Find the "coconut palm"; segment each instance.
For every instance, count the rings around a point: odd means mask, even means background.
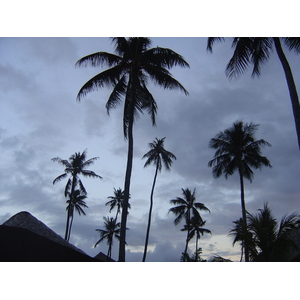
[[[116,206],[117,208],[117,210],[115,218],[116,221],[119,213],[120,213],[123,203],[124,195],[124,191],[120,188],[116,190],[114,187],[114,196],[109,196],[108,199],[112,199],[105,204],[106,205],[110,205],[110,209],[109,212],[111,212]],[[130,203],[128,203],[128,207],[130,210]]]
[[[289,215],[282,216],[280,223],[274,218],[270,209],[267,204],[264,204],[264,209],[259,209],[257,214],[253,215],[247,212],[247,216],[248,236],[251,240],[250,255],[252,261],[284,261],[285,255],[290,251],[292,247],[296,247],[290,235],[291,231],[299,227],[300,223],[300,216],[295,212]],[[241,225],[241,221],[235,221],[235,227],[230,231],[230,235],[234,237],[233,243],[237,242],[242,240],[240,230],[236,227]]]
[[[233,239],[232,245],[233,244],[234,245],[238,242],[241,248],[241,252],[240,263],[243,259],[243,258],[245,251],[245,244],[246,244],[247,244],[248,250],[248,254],[249,260],[251,260],[257,255],[257,251],[253,241],[252,233],[246,228],[245,230],[244,225],[244,223],[243,218],[241,218],[232,222],[236,225],[230,230],[229,234]],[[247,238],[247,242],[246,243],[245,242]]]
[[[86,190],[79,176],[80,175],[85,176],[83,177],[99,178],[101,179],[102,177],[94,172],[86,169],[88,167],[94,163],[94,161],[98,159],[98,157],[96,157],[86,160],[86,156],[87,150],[85,150],[81,153],[79,152],[70,156],[69,160],[65,160],[60,158],[61,157],[52,158],[52,162],[57,162],[65,167],[65,172],[54,179],[53,184],[54,184],[69,176],[70,176],[67,182],[64,193],[66,197],[70,196],[70,199],[73,199],[74,192],[77,185],[79,189],[83,194],[86,194]],[[67,219],[65,235],[65,240],[68,240],[69,232],[70,219],[70,215],[71,214],[67,213]]]
[[[71,196],[71,193],[69,193],[69,200],[66,201],[67,203],[68,204],[66,209],[68,213],[70,220],[69,232],[68,234],[67,241],[69,241],[71,233],[72,226],[74,215],[74,209],[77,211],[79,215],[84,214],[82,215],[86,215],[82,207],[88,208],[85,201],[83,200],[87,198],[86,194],[81,191],[77,189],[77,190],[74,191],[73,199]]]
[[[276,37],[233,37],[232,47],[234,51],[233,55],[228,64],[226,70],[226,75],[230,78],[243,74],[250,64],[253,63],[253,69],[252,76],[261,76],[261,67],[268,60],[274,45],[277,54],[282,65],[285,75],[290,95],[296,130],[298,141],[298,145],[300,150],[300,107],[297,90],[289,63],[282,49],[281,40],[286,46],[289,51],[293,50],[298,54],[300,51],[300,37],[286,37],[282,38]],[[212,52],[213,44],[217,41],[223,41],[225,38],[212,37],[214,38],[208,38],[207,49]]]
[[[98,52],[84,57],[77,61],[76,66],[100,66],[105,65],[109,67],[86,82],[78,92],[77,99],[81,100],[83,96],[90,92],[106,86],[112,87],[112,91],[106,104],[107,112],[121,104],[124,98],[123,129],[123,133],[128,142],[127,166],[126,167],[124,187],[124,200],[121,218],[121,225],[119,255],[119,261],[125,261],[125,245],[127,217],[130,189],[133,155],[133,124],[139,114],[145,111],[150,115],[152,121],[152,125],[155,125],[157,109],[157,104],[147,87],[147,80],[150,79],[162,87],[169,89],[179,89],[187,95],[188,93],[184,87],[173,77],[168,70],[174,66],[189,67],[188,63],[177,53],[169,49],[158,47],[150,48],[151,43],[150,39],[142,37],[132,37],[128,38],[120,37],[111,39],[115,45],[115,54],[104,52]]]
[[[232,124],[234,125],[223,132],[222,131],[209,141],[210,148],[217,150],[214,155],[213,159],[209,161],[208,166],[213,167],[212,171],[215,178],[217,178],[224,174],[226,179],[236,171],[238,171],[240,180],[242,214],[245,230],[247,229],[246,210],[244,192],[244,178],[248,179],[251,183],[254,176],[251,168],[260,169],[264,166],[271,167],[269,160],[265,157],[261,155],[261,147],[267,146],[271,146],[269,143],[262,139],[256,141],[254,135],[259,125],[251,123],[249,124],[239,121]],[[247,244],[247,240],[246,238],[244,247],[245,253],[245,261],[249,261],[248,249]],[[245,232],[244,237],[248,234]]]
[[[119,237],[120,229],[120,222],[116,223],[116,222],[115,218],[103,217],[104,221],[104,229],[96,229],[96,231],[100,232],[100,239],[95,243],[94,248],[100,243],[105,240],[107,241],[108,248],[107,257],[111,258],[111,254],[113,243],[113,239],[115,238],[120,241],[120,235]]]
[[[274,218],[270,209],[266,203],[263,209],[259,209],[259,212],[255,215],[248,214],[248,227],[253,236],[253,241],[258,250],[257,252],[257,256],[252,259],[255,261],[281,261],[291,248],[296,246],[290,238],[289,233],[300,225],[300,216],[295,212],[289,215],[284,215],[281,219],[280,223]]]
[[[162,166],[163,164],[167,170],[170,170],[173,160],[176,160],[176,156],[172,153],[168,151],[164,148],[164,143],[165,137],[161,139],[156,138],[152,143],[149,143],[150,150],[142,157],[142,159],[147,158],[146,163],[145,161],[144,167],[154,164],[156,168],[150,196],[150,204],[148,220],[145,243],[143,258],[144,263],[146,259],[147,249],[149,238],[150,229],[153,204],[153,198],[154,190],[158,173],[161,172]]]
[[[205,225],[206,221],[204,221],[198,218],[194,217],[191,218],[190,227],[186,224],[183,229],[180,230],[183,231],[189,231],[188,242],[195,236],[196,236],[196,252],[195,250],[196,257],[196,261],[198,261],[198,251],[197,253],[198,245],[198,239],[199,241],[200,237],[204,235],[204,233],[210,233],[211,235],[211,231],[207,229],[202,227],[203,226]]]
[[[200,221],[198,222],[204,222],[198,210],[201,210],[211,212],[203,203],[196,202],[196,196],[195,198],[196,189],[192,192],[188,189],[182,189],[183,198],[180,197],[170,200],[170,203],[177,206],[170,208],[169,212],[175,213],[176,217],[174,221],[175,225],[178,225],[181,221],[183,219],[186,221],[187,233],[185,249],[183,254],[186,254],[187,252],[188,245],[191,227],[191,220],[193,217]]]

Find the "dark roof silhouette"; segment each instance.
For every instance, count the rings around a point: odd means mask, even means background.
[[[81,250],[66,241],[43,223],[34,217],[29,213],[23,211],[13,216],[0,226],[0,261],[12,261],[43,262],[53,261],[58,262],[75,262],[102,261],[89,256]]]
[[[101,252],[97,254],[94,258],[99,260],[103,262],[114,262],[116,261],[106,255],[103,253]]]

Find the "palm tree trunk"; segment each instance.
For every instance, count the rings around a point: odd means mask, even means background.
[[[65,238],[64,238],[67,242],[68,237],[69,227],[70,217],[70,213],[68,209],[67,214],[67,220],[66,225]]]
[[[71,232],[73,220],[74,209],[73,207],[71,214],[71,219],[69,229],[68,237],[67,238],[68,243],[69,241]]]
[[[106,261],[108,262],[108,258],[111,258],[112,245],[112,241],[111,243],[110,241],[107,255]]]
[[[74,172],[72,180],[72,184],[70,196],[70,207],[74,206],[73,205],[73,199],[76,183],[76,176],[78,175]],[[71,214],[73,217],[73,213],[72,212],[68,210],[67,222],[65,236],[65,240],[67,241],[69,240],[70,230],[69,224],[70,222],[70,218]],[[72,209],[73,211],[73,208]]]
[[[239,169],[240,182],[241,192],[241,202],[242,210],[243,224],[244,234],[245,240],[244,238],[245,257],[245,261],[248,262],[249,262],[248,242],[247,239],[247,226],[246,211],[244,195],[244,187],[243,174],[241,169]]]
[[[125,255],[126,233],[126,228],[127,218],[128,208],[130,189],[131,174],[132,170],[133,154],[133,116],[132,116],[128,126],[128,151],[127,164],[125,177],[124,190],[124,196],[122,212],[121,217],[120,238],[119,251],[119,262],[125,262]]]
[[[284,53],[282,49],[279,37],[274,37],[273,39],[274,41],[276,50],[284,71],[287,82],[291,100],[296,130],[299,150],[300,150],[300,107],[296,86],[293,77],[291,69]]]
[[[152,212],[153,204],[153,196],[156,180],[158,172],[158,166],[157,164],[153,183],[151,193],[150,200],[150,204],[148,220],[148,224],[147,228],[145,244],[143,258],[142,262],[145,262],[146,260],[147,248],[148,244],[149,236],[151,221]]]
[[[188,227],[187,233],[186,244],[184,252],[185,256],[187,253],[188,245],[189,241],[190,229],[190,213],[188,209],[187,223],[187,227]]]
[[[198,248],[198,235],[196,232],[196,262],[198,262],[198,250],[197,252]]]

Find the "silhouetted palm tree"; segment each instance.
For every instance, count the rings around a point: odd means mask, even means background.
[[[88,93],[99,88],[106,86],[112,86],[113,90],[106,104],[107,112],[116,107],[124,100],[123,127],[124,136],[128,141],[128,152],[124,188],[124,200],[121,221],[120,243],[119,254],[119,261],[125,261],[125,250],[126,228],[132,166],[133,154],[133,125],[139,113],[145,111],[149,114],[154,126],[157,110],[157,105],[155,100],[146,85],[149,78],[159,85],[168,89],[179,89],[188,95],[188,91],[175,79],[172,76],[168,70],[174,66],[189,67],[188,63],[177,53],[169,49],[158,47],[150,48],[151,43],[150,39],[142,37],[132,37],[128,38],[118,37],[111,40],[115,43],[115,50],[117,54],[113,54],[105,52],[98,52],[81,58],[76,64],[78,66],[98,66],[107,65],[109,68],[90,79],[79,91],[77,98],[79,100]]]
[[[73,199],[74,192],[77,185],[79,189],[83,194],[87,194],[85,188],[79,176],[80,175],[85,177],[98,178],[103,178],[92,171],[85,169],[94,163],[94,161],[98,159],[98,157],[96,157],[86,160],[86,154],[87,150],[85,150],[81,153],[79,152],[70,156],[69,160],[64,160],[58,157],[52,159],[53,162],[57,162],[65,167],[65,172],[54,179],[53,184],[58,182],[70,175],[65,188],[65,197],[70,197],[70,199]],[[69,232],[69,228],[70,216],[68,212],[67,219],[65,236],[65,240],[68,240]]]
[[[112,218],[107,217],[103,217],[104,221],[104,229],[96,229],[96,231],[100,232],[100,238],[94,246],[94,248],[100,243],[105,240],[107,241],[108,248],[107,257],[110,257],[111,259],[111,254],[113,242],[114,237],[115,238],[118,240],[120,240],[120,235],[119,237],[120,229],[120,222],[116,223],[116,221],[115,219],[111,217]]]
[[[244,254],[245,250],[245,244],[246,244],[247,244],[248,250],[248,254],[249,260],[250,260],[254,259],[252,258],[257,255],[257,251],[253,241],[252,233],[246,228],[245,230],[244,225],[243,217],[233,222],[235,224],[234,229],[230,230],[229,236],[233,237],[233,242],[232,244],[234,245],[238,242],[241,248],[241,252],[240,263],[243,259]],[[247,242],[246,243],[245,242],[247,238]]]
[[[168,211],[173,213],[177,216],[174,221],[175,225],[179,224],[182,219],[185,219],[187,228],[187,233],[186,244],[184,252],[185,255],[187,252],[188,245],[190,232],[191,228],[191,220],[193,217],[199,220],[199,222],[203,222],[202,218],[198,210],[202,210],[210,212],[210,210],[202,203],[196,202],[196,196],[195,198],[196,188],[192,193],[191,190],[187,188],[188,189],[182,189],[182,192],[184,196],[184,198],[178,197],[175,199],[170,200],[170,203],[177,206],[170,209]]]
[[[253,123],[247,124],[243,124],[243,122],[235,122],[233,126],[227,129],[223,132],[218,133],[214,138],[210,140],[209,145],[212,149],[217,149],[213,159],[208,162],[208,166],[213,168],[212,172],[215,178],[220,177],[223,173],[226,179],[236,171],[239,172],[241,191],[241,197],[242,213],[245,229],[247,228],[246,211],[244,191],[244,178],[248,179],[252,183],[253,176],[253,172],[250,167],[257,169],[261,169],[263,166],[272,167],[269,161],[265,156],[261,156],[261,147],[266,146],[271,146],[269,143],[262,139],[256,141],[254,135],[257,130],[258,125]],[[249,261],[248,249],[247,244],[247,240],[245,240],[245,260]]]
[[[291,231],[299,227],[300,223],[300,216],[295,212],[289,215],[283,216],[279,224],[275,218],[274,218],[270,209],[266,203],[263,209],[259,209],[257,215],[252,215],[247,212],[248,228],[249,237],[251,238],[250,257],[252,261],[284,261],[285,255],[290,251],[292,247],[296,247],[290,235]],[[240,226],[240,221],[235,221],[235,227],[230,231],[230,235],[234,237],[233,243],[241,241],[241,234],[237,226]]]
[[[86,215],[82,207],[88,208],[85,201],[83,200],[87,198],[86,194],[79,190],[75,190],[74,193],[73,199],[72,200],[71,193],[69,193],[69,200],[66,201],[67,203],[68,204],[66,209],[68,213],[70,220],[69,232],[67,237],[67,241],[69,241],[71,233],[72,226],[74,215],[74,207],[80,216],[81,214]]]
[[[196,253],[196,261],[198,261],[198,251],[197,253],[198,245],[198,241],[200,238],[202,234],[202,237],[204,233],[210,233],[211,235],[211,231],[207,229],[202,227],[203,226],[205,225],[206,221],[203,221],[198,218],[193,217],[191,218],[190,227],[187,226],[187,223],[181,231],[189,231],[188,242],[195,236],[196,236],[196,250],[195,255]]]
[[[281,39],[287,47],[289,51],[293,50],[297,53],[300,53],[300,37],[286,37],[282,38],[276,37],[233,37],[232,48],[234,49],[234,53],[227,66],[226,71],[226,75],[230,78],[242,74],[247,69],[249,64],[252,63],[254,67],[253,68],[252,77],[261,75],[260,69],[263,64],[265,64],[269,57],[274,45],[278,56],[283,68],[285,75],[290,95],[298,141],[298,145],[300,150],[300,106],[296,87],[290,66],[282,48]],[[214,37],[208,39],[207,49],[212,52],[212,47],[215,41],[223,41],[225,38]]]
[[[156,138],[153,142],[148,144],[151,150],[146,153],[142,158],[147,158],[144,167],[148,166],[153,163],[156,167],[150,198],[150,204],[148,220],[145,243],[143,258],[144,263],[146,259],[147,249],[149,238],[150,229],[153,204],[153,197],[156,180],[158,172],[161,172],[162,166],[163,164],[167,170],[170,170],[171,166],[173,162],[173,159],[176,160],[176,156],[172,153],[164,149],[164,143],[165,137],[161,139]]]
[[[113,200],[108,201],[105,205],[110,205],[110,209],[109,212],[110,212],[115,208],[113,207],[117,207],[117,211],[116,213],[115,220],[117,221],[118,214],[120,213],[123,203],[124,195],[124,191],[120,188],[116,190],[114,187],[114,196],[109,196],[108,198]],[[128,207],[129,209],[131,208],[130,203],[128,203]]]
[[[244,228],[247,228],[246,211],[244,195],[244,183],[243,178],[245,178],[252,182],[253,176],[253,172],[251,168],[260,169],[264,166],[271,167],[269,160],[265,157],[261,155],[261,147],[266,146],[271,146],[269,143],[262,139],[256,141],[254,135],[257,130],[258,125],[252,123],[248,124],[244,124],[240,121],[233,124],[233,126],[218,134],[214,138],[210,140],[209,145],[212,149],[216,149],[213,159],[209,161],[208,166],[213,167],[212,171],[215,178],[217,178],[224,174],[226,179],[236,171],[239,171],[241,194],[241,199],[242,213],[244,224]],[[249,262],[248,248],[246,239],[245,244],[245,260]]]

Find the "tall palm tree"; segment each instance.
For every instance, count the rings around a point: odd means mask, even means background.
[[[144,263],[146,259],[147,249],[149,238],[150,229],[153,204],[153,198],[154,190],[158,173],[161,172],[162,166],[163,164],[167,170],[170,170],[173,160],[176,160],[176,156],[172,153],[168,151],[164,148],[164,143],[165,137],[161,139],[156,138],[152,143],[149,143],[150,150],[142,157],[142,159],[147,158],[146,163],[145,161],[144,167],[148,166],[153,163],[156,167],[150,198],[150,204],[148,220],[145,243],[143,258]]]
[[[175,213],[176,217],[174,221],[175,225],[178,225],[182,219],[185,219],[187,228],[187,233],[185,249],[183,254],[185,255],[187,252],[188,245],[191,227],[191,220],[193,217],[200,221],[198,222],[204,222],[198,210],[201,210],[211,212],[203,203],[196,202],[196,196],[195,198],[196,189],[192,192],[188,189],[182,189],[183,198],[180,197],[170,200],[170,203],[177,206],[170,208],[169,212]]]
[[[198,245],[198,239],[199,241],[200,237],[204,235],[204,233],[210,233],[211,235],[211,231],[207,229],[202,227],[203,226],[205,225],[206,221],[204,221],[198,218],[193,217],[191,218],[190,227],[187,226],[187,223],[181,231],[189,231],[188,242],[195,236],[196,236],[196,245],[195,258],[197,262],[198,260],[198,251],[197,253]]]
[[[110,205],[110,209],[109,212],[110,212],[116,207],[117,207],[117,211],[116,213],[115,220],[117,220],[118,215],[120,212],[123,205],[124,195],[124,191],[120,188],[116,190],[114,187],[114,196],[110,196],[107,198],[112,199],[105,204],[106,205]],[[130,203],[128,203],[128,207],[130,210]]]
[[[288,86],[293,112],[299,149],[300,149],[300,107],[298,95],[292,72],[288,61],[282,49],[281,40],[286,46],[289,51],[293,50],[297,53],[300,53],[300,37],[286,37],[282,38],[276,37],[234,37],[232,43],[232,47],[235,51],[226,68],[226,75],[230,78],[240,75],[248,68],[249,64],[253,63],[253,69],[252,76],[260,76],[261,72],[260,70],[262,65],[265,64],[269,57],[274,45],[275,49],[283,68]],[[208,38],[207,49],[212,52],[212,48],[215,41],[221,41],[225,40],[224,38],[214,37],[212,38]]]
[[[69,193],[69,200],[66,201],[67,203],[68,204],[66,209],[68,213],[70,220],[69,232],[68,234],[67,241],[69,241],[71,233],[71,231],[74,215],[74,208],[78,213],[79,215],[84,214],[82,215],[86,215],[82,207],[88,208],[85,201],[83,200],[87,198],[86,194],[81,191],[77,189],[77,190],[74,191],[73,199],[71,196],[71,193]]]
[[[95,243],[94,248],[100,243],[105,240],[107,241],[108,248],[107,257],[111,258],[111,254],[113,243],[113,239],[115,238],[120,241],[120,234],[119,236],[120,230],[120,222],[116,223],[116,222],[115,218],[103,217],[104,221],[104,229],[96,229],[96,231],[100,232],[100,239]]]
[[[216,149],[213,159],[209,161],[208,166],[213,167],[212,171],[215,178],[217,178],[224,174],[226,179],[236,171],[238,171],[240,180],[242,215],[244,224],[244,228],[246,231],[247,226],[245,200],[244,197],[244,183],[243,178],[247,178],[251,183],[254,175],[251,168],[260,169],[264,166],[271,167],[269,160],[265,157],[261,155],[261,147],[267,146],[271,146],[269,143],[262,139],[256,141],[254,135],[257,130],[258,125],[251,123],[249,124],[238,121],[231,127],[222,132],[222,131],[209,141],[209,145],[212,149]],[[245,260],[249,261],[248,249],[247,244],[247,240],[245,240]]]
[[[94,161],[98,159],[98,157],[96,157],[86,160],[86,156],[87,150],[85,150],[81,153],[79,152],[70,156],[69,160],[65,160],[58,157],[50,159],[54,162],[57,162],[65,167],[65,172],[54,179],[53,184],[54,184],[69,176],[70,175],[65,188],[65,197],[69,196],[72,201],[74,195],[75,189],[78,185],[79,191],[86,195],[86,190],[79,176],[80,175],[85,177],[98,178],[102,179],[102,177],[94,172],[86,169],[88,167],[94,163]],[[68,240],[69,232],[70,219],[70,215],[71,214],[67,213],[67,219],[65,235],[65,240]]]
[[[76,66],[100,66],[105,65],[109,67],[86,82],[78,92],[77,99],[81,100],[83,96],[90,92],[106,86],[112,87],[112,91],[106,104],[108,114],[112,108],[116,108],[124,98],[123,129],[124,136],[128,141],[128,147],[127,162],[124,186],[124,200],[121,218],[121,225],[119,255],[119,261],[125,261],[125,246],[127,217],[130,189],[133,155],[133,125],[139,113],[147,112],[150,116],[152,121],[152,125],[155,125],[157,109],[157,104],[151,93],[147,88],[147,80],[150,79],[166,89],[179,89],[187,95],[188,93],[184,87],[174,78],[168,70],[174,66],[189,67],[184,58],[172,50],[160,47],[150,48],[151,44],[150,39],[143,37],[132,37],[128,38],[120,37],[111,39],[115,45],[115,54],[104,52],[98,52],[84,57],[77,61]]]
[[[295,212],[289,215],[282,216],[280,223],[274,218],[270,209],[265,203],[263,209],[259,209],[257,214],[253,215],[247,212],[248,227],[249,237],[251,237],[251,241],[250,256],[252,261],[284,261],[286,255],[292,247],[296,247],[290,235],[291,232],[300,226],[300,216]],[[237,227],[238,221],[235,221],[235,226],[231,231],[230,235],[234,237],[234,243],[241,240],[239,236]]]

